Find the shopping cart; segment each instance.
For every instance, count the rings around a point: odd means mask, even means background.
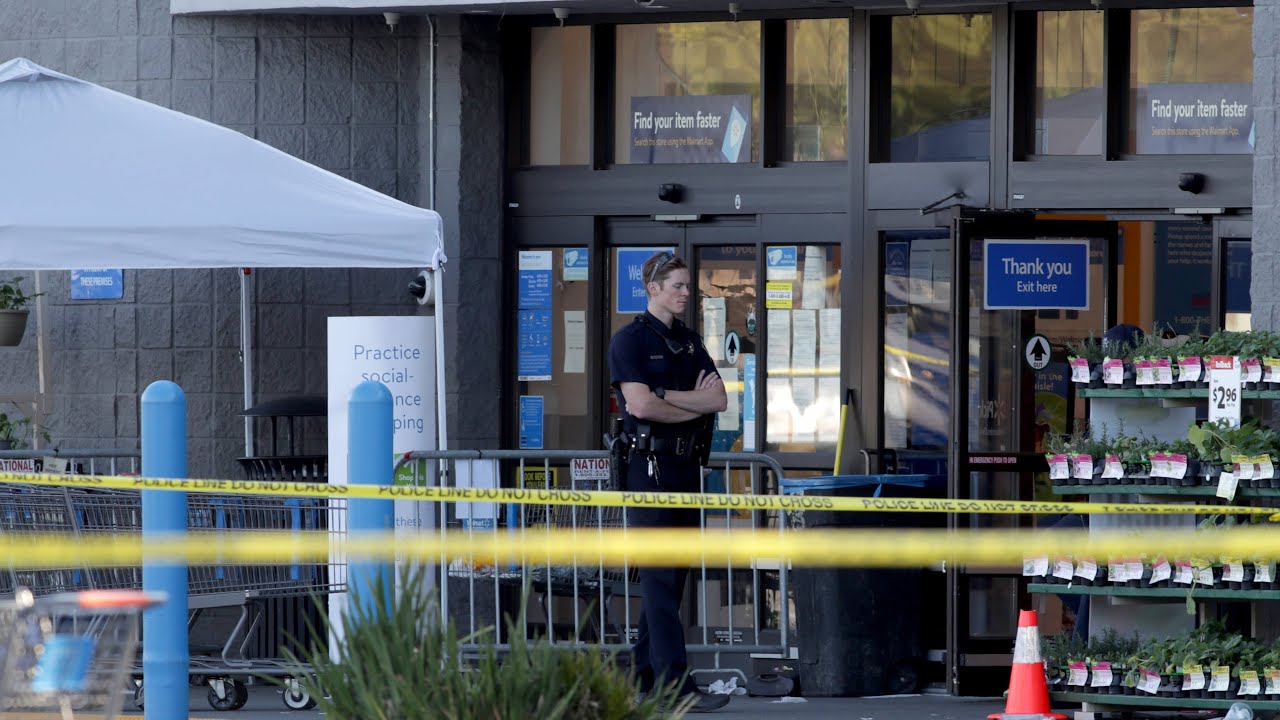
[[[104,720],[115,718],[130,687],[129,679],[138,642],[140,616],[143,609],[165,601],[164,594],[129,591],[106,590],[59,594],[37,598],[29,589],[20,588],[9,598],[0,601],[0,711],[58,713],[63,720],[70,720],[85,709]]]

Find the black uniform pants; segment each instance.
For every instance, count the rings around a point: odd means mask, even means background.
[[[680,608],[690,568],[646,568],[639,569],[642,609],[637,642],[633,649],[634,668],[641,690],[648,691],[656,684],[669,683],[679,679],[686,673],[688,666],[683,622],[680,616]],[[694,463],[677,461],[673,458],[658,456],[659,480],[649,477],[647,458],[637,454],[628,465],[627,489],[634,492],[699,491],[700,468]],[[627,508],[628,525],[632,527],[698,527],[700,520],[699,509],[664,508]],[[697,687],[691,679],[685,679],[682,692],[693,692]]]

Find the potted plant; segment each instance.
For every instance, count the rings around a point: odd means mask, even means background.
[[[1067,342],[1069,366],[1081,360],[1087,364],[1089,380],[1086,387],[1090,389],[1097,389],[1105,387],[1102,377],[1102,364],[1104,357],[1102,343],[1095,335],[1093,330],[1090,330],[1089,335],[1081,340]]]
[[[0,450],[24,449],[30,447],[34,437],[39,437],[43,442],[47,443],[51,441],[51,437],[45,427],[33,424],[29,418],[20,414],[0,411]]]
[[[28,304],[42,293],[30,295],[25,294],[21,287],[22,277],[15,277],[9,280],[0,281],[0,346],[16,346],[20,344],[26,328],[29,314]]]

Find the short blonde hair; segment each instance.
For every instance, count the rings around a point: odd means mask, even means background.
[[[645,282],[646,294],[648,283],[657,282],[661,287],[669,275],[676,270],[687,269],[687,265],[680,257],[669,251],[662,251],[648,258],[642,267],[642,276]]]

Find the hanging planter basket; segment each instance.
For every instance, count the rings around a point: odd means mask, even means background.
[[[21,343],[28,322],[29,310],[0,310],[0,346],[7,347],[17,346]]]

